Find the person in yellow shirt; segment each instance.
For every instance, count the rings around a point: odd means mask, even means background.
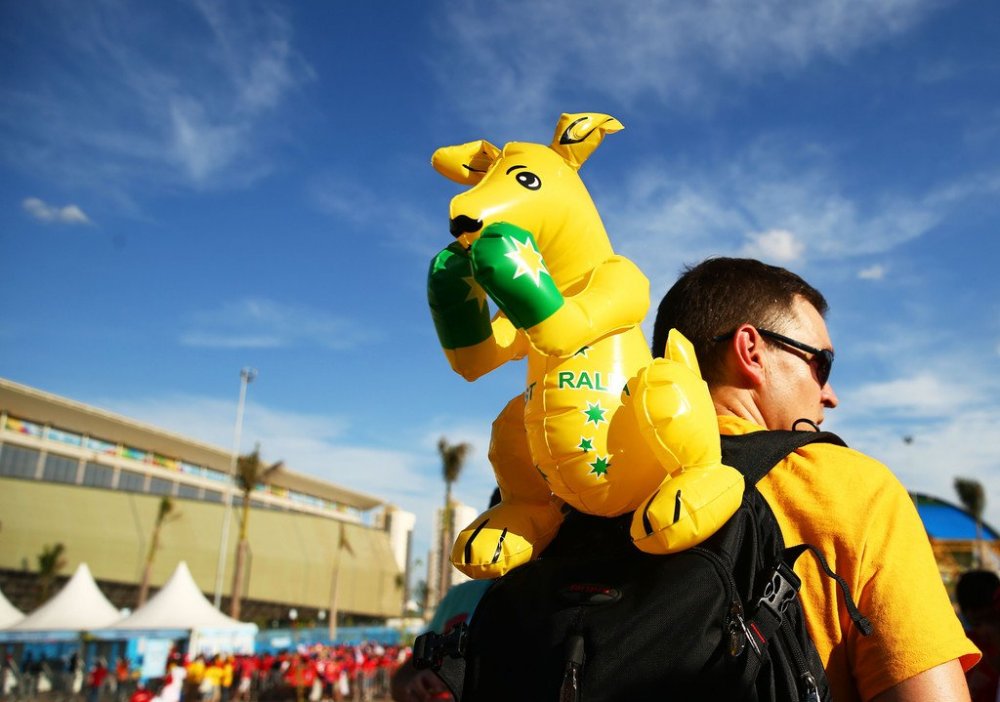
[[[185,666],[186,674],[184,680],[184,689],[183,698],[186,700],[195,700],[200,698],[200,694],[199,690],[204,678],[206,667],[206,663],[204,655],[200,654],[186,662]]]
[[[221,695],[221,687],[223,678],[225,674],[224,663],[220,655],[216,655],[211,662],[205,666],[204,673],[199,689],[201,696],[202,702],[219,702]]]
[[[799,558],[794,569],[802,580],[800,595],[807,625],[825,667],[834,700],[893,702],[969,700],[964,672],[979,660],[979,652],[966,636],[944,589],[926,533],[907,491],[883,464],[855,450],[819,442],[799,449],[770,471],[757,486],[774,512],[787,546],[806,542],[818,547],[834,570],[847,581],[860,609],[875,626],[874,634],[864,638],[853,625],[833,580],[824,576],[815,559]],[[839,401],[829,379],[835,353],[824,319],[828,304],[821,293],[792,272],[751,259],[712,258],[686,270],[661,301],[656,318],[652,346],[653,356],[663,356],[669,329],[676,328],[691,341],[712,396],[722,434],[740,434],[764,430],[818,429],[826,410],[837,407]]]

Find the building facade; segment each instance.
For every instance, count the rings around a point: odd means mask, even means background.
[[[231,452],[93,407],[0,378],[0,589],[24,612],[36,606],[40,553],[62,543],[65,577],[81,562],[87,563],[105,594],[117,607],[134,607],[161,501],[169,499],[173,508],[162,526],[151,578],[153,592],[165,582],[180,561],[186,561],[197,584],[211,601],[218,591],[227,612],[243,496],[231,472]],[[404,601],[413,517],[378,498],[282,467],[269,474],[267,485],[258,485],[250,496],[249,556],[244,583],[243,618],[265,625],[286,622],[292,609],[302,623],[339,613],[346,622],[367,622],[398,616]],[[220,545],[227,512],[230,520],[221,578],[218,572]]]

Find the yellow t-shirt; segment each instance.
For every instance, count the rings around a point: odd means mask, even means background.
[[[186,671],[186,677],[189,682],[194,683],[200,683],[204,676],[206,666],[203,660],[199,659],[194,659],[187,664]]]
[[[856,451],[819,442],[799,449],[770,471],[757,486],[778,520],[786,546],[808,543],[817,547],[835,572],[845,579],[860,610],[874,625],[873,635],[864,638],[852,623],[835,581],[825,575],[815,558],[807,551],[796,561],[795,571],[803,581],[800,593],[807,626],[828,674],[834,701],[867,700],[894,685],[935,666],[959,658],[967,671],[980,657],[978,650],[966,637],[945,590],[924,527],[907,492],[885,465]],[[736,435],[762,430],[757,424],[735,417],[718,417],[721,434]]]

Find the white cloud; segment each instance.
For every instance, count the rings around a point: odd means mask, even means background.
[[[878,263],[865,268],[858,271],[857,278],[865,280],[880,280],[884,279],[886,272],[886,267]]]
[[[941,3],[936,0],[897,0],[881,3],[851,3],[846,0],[828,0],[790,5],[780,0],[720,3],[661,2],[628,7],[594,0],[541,3],[517,0],[501,3],[458,3],[442,25],[438,64],[441,80],[452,92],[456,106],[475,115],[477,125],[485,120],[529,119],[554,112],[581,81],[616,105],[650,99],[669,105],[716,101],[723,97],[729,83],[746,81],[775,72],[793,72],[819,60],[844,61],[862,48],[890,40],[924,21]]]
[[[620,183],[605,182],[609,195],[593,187],[594,198],[616,203],[614,209],[603,208],[602,215],[618,249],[637,260],[655,285],[674,281],[682,263],[691,263],[712,255],[749,255],[772,260],[780,264],[847,258],[863,254],[879,254],[927,233],[961,200],[959,193],[969,196],[981,191],[957,185],[941,187],[954,196],[948,199],[918,195],[909,197],[866,195],[864,201],[851,196],[820,148],[805,160],[800,148],[771,139],[760,142],[741,153],[729,155],[726,164],[706,163],[685,170],[676,164],[669,166],[652,161],[633,168],[629,177]]]
[[[383,215],[379,197],[372,191],[362,186],[357,180],[332,174],[328,174],[316,179],[309,187],[309,193],[312,200],[320,210],[330,215],[352,222],[358,223],[370,218],[378,218]]]
[[[60,6],[58,13],[41,4],[37,8],[53,42],[58,43],[66,59],[37,66],[37,73],[44,78],[36,90],[7,95],[7,108],[0,116],[3,149],[12,163],[45,177],[101,189],[124,202],[140,186],[240,187],[270,171],[272,146],[290,134],[284,108],[299,86],[313,78],[313,71],[294,47],[291,25],[266,2],[221,3],[193,0],[166,8],[148,7],[139,18],[126,3],[84,3]]]
[[[986,398],[979,389],[970,384],[957,382],[953,379],[929,372],[922,372],[915,375],[865,385],[850,392],[850,405],[864,408],[865,413],[918,418],[938,418],[956,414],[960,411],[980,407]]]
[[[84,224],[91,224],[91,221],[78,205],[72,204],[60,207],[47,204],[41,199],[32,197],[23,200],[22,205],[25,211],[35,218],[41,221],[75,225]]]
[[[798,261],[802,258],[806,246],[790,231],[782,229],[772,229],[767,231],[746,236],[748,240],[741,251],[741,255],[751,257],[784,265]]]
[[[222,170],[232,162],[247,139],[248,124],[209,124],[201,104],[188,99],[178,98],[169,106],[172,126],[171,152],[179,165],[195,183],[203,183],[209,178]]]
[[[347,349],[371,340],[371,332],[364,327],[349,320],[331,315],[327,312],[302,306],[292,306],[261,298],[249,298],[225,304],[218,308],[194,313],[191,326],[182,332],[180,340],[183,345],[218,348],[276,348],[300,345],[317,345],[332,349]]]

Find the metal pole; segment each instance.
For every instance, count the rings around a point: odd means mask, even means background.
[[[220,540],[214,596],[214,607],[221,608],[222,585],[232,507],[232,484],[226,485],[224,515]],[[254,368],[244,367],[240,372],[241,382],[234,433],[234,439],[229,471],[230,478],[235,477],[237,461],[240,447],[247,385],[255,379],[257,372]]]

